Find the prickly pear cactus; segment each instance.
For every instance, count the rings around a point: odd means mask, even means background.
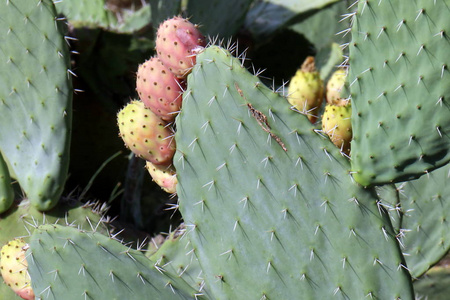
[[[88,27],[94,27],[94,28],[98,26],[106,28],[113,26],[117,23],[116,17],[114,16],[113,12],[105,9],[106,4],[107,0],[85,0],[67,1],[59,1],[56,3],[56,7],[59,12],[70,20],[74,26],[81,27],[83,26]]]
[[[181,279],[165,271],[163,267],[156,266],[141,252],[129,248],[111,238],[95,232],[84,232],[72,227],[55,225],[44,225],[37,228],[31,237],[30,248],[27,252],[29,258],[29,270],[35,294],[47,299],[66,299],[67,295],[76,295],[83,298],[100,299],[194,299],[196,291]]]
[[[9,209],[9,208],[12,204],[14,200],[14,193],[11,182],[11,179],[7,165],[1,153],[0,154],[0,214],[4,212]]]
[[[450,226],[447,221],[450,219],[450,186],[448,183],[450,179],[450,165],[446,165],[418,179],[397,184],[397,188],[401,205],[402,220],[399,235],[399,239],[404,247],[405,259],[413,277],[419,277],[432,266],[438,262],[450,249]]]
[[[450,292],[450,268],[448,264],[448,256],[440,266],[436,266],[431,269],[423,276],[418,280],[414,282],[414,288],[416,292],[416,299],[443,300],[447,300]]]
[[[192,245],[185,234],[186,227],[182,225],[169,235],[159,249],[155,253],[150,256],[150,258],[157,266],[164,267],[167,272],[183,278],[188,284],[195,288],[208,299],[214,299],[212,295],[209,292],[204,279],[202,270],[197,257],[196,256]]]
[[[29,200],[26,199],[19,202],[14,202],[11,208],[6,212],[0,216],[0,246],[2,246],[15,237],[28,237],[37,226],[47,224],[56,224],[71,225],[84,230],[89,230],[94,228],[99,232],[103,234],[114,234],[114,228],[108,224],[110,219],[106,215],[105,208],[95,203],[83,203],[75,201],[60,201],[56,207],[45,213],[41,212],[31,205]]]
[[[0,2],[0,28],[5,29],[0,31],[0,85],[0,149],[12,168],[22,188],[32,203],[40,210],[48,210],[55,206],[61,194],[67,177],[72,113],[71,103],[72,99],[71,75],[69,70],[70,62],[68,47],[63,35],[62,23],[58,21],[56,11],[53,2],[49,0],[38,1],[30,0],[11,0]]]
[[[450,63],[448,35],[450,24],[447,17],[450,12],[450,0],[420,0],[416,1],[384,0],[382,1],[359,1],[358,10],[354,17],[350,47],[350,67],[349,82],[353,107],[353,114],[352,118],[354,138],[352,142],[352,166],[355,180],[365,186],[412,179],[447,163],[450,159],[450,112],[448,108],[450,96]]]
[[[296,299],[300,295],[306,299],[331,299],[335,298],[360,299],[367,297],[382,299],[411,299],[413,293],[409,276],[387,214],[377,207],[375,191],[360,188],[351,181],[349,163],[329,141],[317,133],[307,118],[291,110],[287,100],[267,88],[223,48],[212,46],[197,56],[197,63],[189,77],[181,114],[177,118],[177,151],[173,161],[177,170],[179,203],[186,225],[187,234],[202,268],[206,284],[215,299]]]

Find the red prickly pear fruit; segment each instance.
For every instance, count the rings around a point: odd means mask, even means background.
[[[205,38],[198,29],[197,26],[185,19],[180,17],[175,17],[162,22],[157,30],[156,49],[158,56],[165,66],[167,66],[178,78],[185,78],[196,62],[196,55],[199,50],[206,46],[206,42]]]
[[[154,182],[160,186],[164,191],[171,194],[176,193],[176,186],[178,182],[176,175],[176,172],[172,165],[168,166],[160,166],[152,164],[149,160],[146,163],[146,168],[151,176]]]
[[[320,77],[320,73],[316,70],[314,57],[308,56],[300,68],[292,78],[288,88],[289,90],[288,100],[291,105],[300,112],[307,116],[311,123],[315,123],[317,121],[320,108],[323,101],[324,93],[324,87],[323,82]]]
[[[7,285],[12,288],[15,293],[23,299],[30,300],[35,299],[35,296],[31,286],[31,280],[28,271],[28,264],[25,257],[26,251],[29,247],[23,239],[16,239],[9,242],[1,248],[0,270],[2,278]]]
[[[120,135],[126,145],[135,155],[151,162],[156,165],[167,165],[171,164],[173,156],[175,152],[175,141],[173,138],[173,133],[166,122],[162,120],[149,109],[145,107],[143,102],[139,101],[132,101],[119,111],[117,118]]]
[[[148,60],[139,66],[137,74],[136,89],[142,102],[155,114],[165,121],[172,122],[175,118],[177,113],[180,111],[182,99],[182,83],[157,57],[153,57]]]
[[[341,149],[341,152],[345,153],[347,156],[350,155],[350,150],[352,135],[351,116],[352,112],[351,103],[345,106],[341,106],[329,104],[327,104],[322,118],[322,130],[328,135],[330,139],[337,147]]]
[[[347,70],[340,68],[333,73],[329,79],[326,86],[326,99],[327,103],[340,106],[344,106],[348,104],[349,100],[342,97],[342,91],[344,87],[347,75]]]

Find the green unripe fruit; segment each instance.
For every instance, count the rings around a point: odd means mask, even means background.
[[[322,130],[329,136],[331,141],[344,153],[348,156],[350,153],[350,145],[352,137],[351,114],[352,113],[351,104],[344,106],[339,106],[335,105],[327,104],[322,118]]]
[[[345,83],[347,75],[347,71],[344,69],[337,69],[332,75],[329,79],[326,86],[326,100],[328,104],[343,106],[347,104],[348,100],[343,99],[342,93]]]
[[[323,82],[320,77],[320,73],[316,70],[314,58],[310,56],[306,58],[302,66],[291,79],[289,86],[289,91],[288,100],[291,105],[301,113],[306,115],[311,122],[314,123],[318,120],[318,113],[323,100],[324,89]]]

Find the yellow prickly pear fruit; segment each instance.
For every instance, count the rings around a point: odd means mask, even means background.
[[[28,246],[23,239],[16,239],[9,242],[1,248],[0,270],[2,278],[7,285],[12,288],[15,293],[23,299],[29,300],[36,299],[30,283],[31,281],[28,272],[28,264],[25,256]]]
[[[308,56],[300,68],[292,78],[289,85],[289,91],[288,100],[291,105],[301,113],[306,115],[313,124],[317,121],[319,109],[323,101],[324,93],[324,84],[320,77],[320,73],[316,70],[314,57]]]
[[[326,87],[326,100],[329,104],[341,106],[345,106],[349,101],[342,97],[341,93],[344,87],[347,74],[347,70],[340,68],[334,72],[328,81]]]
[[[331,141],[344,153],[349,156],[350,152],[350,145],[352,137],[351,114],[352,114],[351,103],[345,106],[341,106],[329,104],[327,104],[322,118],[322,130],[329,136]]]

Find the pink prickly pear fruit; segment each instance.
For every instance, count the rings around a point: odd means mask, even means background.
[[[175,17],[162,22],[157,30],[156,49],[158,56],[165,66],[167,66],[178,78],[185,78],[196,62],[196,55],[199,50],[206,46],[206,40],[199,30],[198,27],[186,19],[179,17]]]
[[[23,299],[30,300],[35,299],[35,296],[31,286],[31,280],[28,271],[28,264],[25,257],[28,246],[23,239],[16,239],[9,242],[1,248],[1,252],[0,267],[1,275],[5,283],[19,296]]]
[[[139,66],[137,74],[136,89],[142,102],[155,114],[165,121],[172,122],[175,118],[176,114],[180,111],[182,99],[182,83],[157,57],[153,57],[148,60]]]
[[[352,112],[351,103],[345,106],[341,106],[329,104],[327,104],[322,118],[322,129],[329,137],[332,142],[344,153],[348,156],[350,155],[350,150],[352,135],[351,116]]]
[[[324,93],[324,87],[322,79],[320,77],[320,73],[316,70],[314,57],[308,56],[300,68],[292,78],[288,87],[289,91],[288,100],[293,107],[301,113],[307,116],[311,123],[315,123],[317,121],[320,108],[323,101]]]
[[[145,107],[144,103],[140,101],[132,101],[125,106],[117,115],[118,124],[120,135],[126,145],[135,155],[151,162],[156,165],[167,165],[171,164],[173,156],[175,152],[175,141],[173,138],[173,133],[166,122],[162,120],[149,109]]]
[[[178,182],[176,175],[176,171],[172,165],[168,166],[156,165],[152,164],[149,160],[146,163],[146,168],[151,176],[154,182],[160,186],[166,192],[171,194],[176,193],[176,186]]]
[[[333,73],[329,79],[326,86],[326,99],[327,103],[340,106],[344,106],[348,104],[349,100],[342,97],[342,93],[345,83],[347,75],[347,70],[340,68]]]

